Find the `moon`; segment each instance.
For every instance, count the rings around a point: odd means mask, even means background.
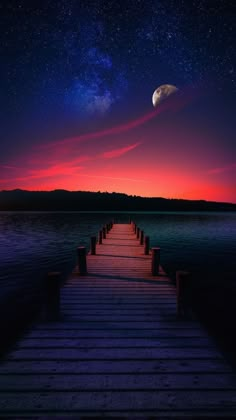
[[[152,102],[154,107],[156,107],[168,97],[173,94],[177,92],[179,89],[173,85],[167,84],[163,85],[162,85],[155,90],[152,96]]]

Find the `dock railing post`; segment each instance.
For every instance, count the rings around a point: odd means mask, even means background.
[[[85,275],[87,274],[87,270],[86,253],[86,248],[84,247],[79,247],[77,248],[78,262],[78,268],[80,275]]]
[[[60,293],[61,273],[59,272],[49,272],[47,276],[45,287],[45,294],[44,315],[45,319],[49,321],[54,321],[58,319],[60,314]]]
[[[150,240],[149,236],[145,236],[144,247],[144,253],[145,255],[149,255],[150,241]]]
[[[152,248],[152,275],[154,276],[159,274],[160,257],[160,248],[158,247],[154,247],[156,248]]]
[[[99,244],[102,244],[102,241],[103,233],[101,229],[99,232]]]
[[[144,232],[145,231],[141,230],[140,235],[140,245],[143,245],[144,241]]]
[[[180,318],[188,318],[189,301],[190,281],[190,273],[186,271],[177,271],[176,274],[176,283],[177,303],[177,316]]]
[[[91,237],[90,241],[91,245],[91,255],[96,255],[96,236],[92,236],[94,237]]]
[[[104,227],[102,228],[103,234],[103,239],[106,239],[106,228]]]

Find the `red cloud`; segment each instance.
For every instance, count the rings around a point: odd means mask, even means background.
[[[236,169],[236,163],[235,163],[222,167],[214,168],[210,170],[207,171],[208,174],[216,174],[224,172],[229,171]]]
[[[132,145],[126,146],[122,148],[116,149],[111,151],[105,152],[102,154],[100,156],[107,159],[119,157],[125,154],[134,149],[142,143],[140,142],[138,142]]]

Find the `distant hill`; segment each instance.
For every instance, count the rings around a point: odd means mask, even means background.
[[[0,191],[0,210],[37,211],[57,211],[61,210],[68,211],[155,211],[236,211],[236,204],[225,203],[200,200],[167,199],[158,197],[154,198],[148,198],[117,193],[109,193],[93,192],[57,190],[48,192],[42,191],[27,191],[16,189],[18,190],[4,191]]]

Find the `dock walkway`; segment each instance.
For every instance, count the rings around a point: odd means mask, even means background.
[[[144,255],[143,249],[135,235],[130,224],[115,224],[101,244],[96,246],[96,255],[87,255],[88,275],[80,276],[77,267],[61,290],[61,316],[57,322],[36,322],[0,365],[0,412],[2,416],[14,416],[18,417],[55,415],[96,416],[124,416],[130,418],[137,416],[150,417],[192,417],[207,416],[220,417],[236,416],[236,376],[202,326],[196,321],[184,321],[176,318],[176,292],[175,287],[163,271],[153,278],[151,274],[151,255]]]

